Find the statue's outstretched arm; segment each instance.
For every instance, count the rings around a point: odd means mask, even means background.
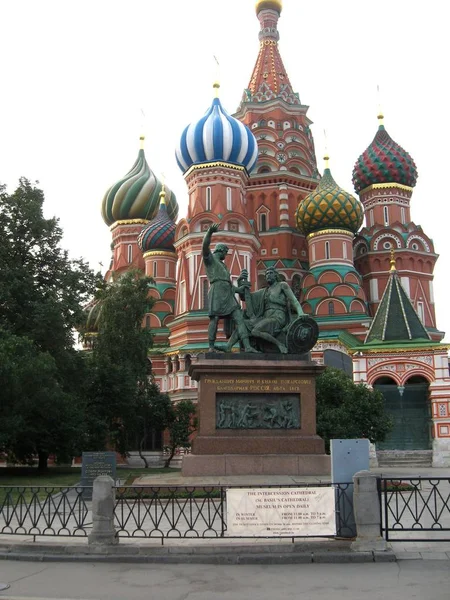
[[[219,225],[220,224],[216,223],[210,226],[207,231],[204,237],[202,247],[202,253],[204,258],[207,257],[210,253],[210,246],[212,235],[219,230]]]

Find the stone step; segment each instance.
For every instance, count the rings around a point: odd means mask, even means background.
[[[382,467],[431,467],[432,463],[432,451],[394,451],[377,451],[378,464]]]

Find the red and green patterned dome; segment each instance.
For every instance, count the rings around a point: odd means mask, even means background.
[[[138,237],[137,242],[139,247],[143,253],[152,250],[161,250],[174,251],[173,245],[175,238],[175,233],[176,225],[169,217],[165,200],[165,190],[160,191],[160,207],[156,217],[149,222],[142,230]]]
[[[304,198],[299,204],[296,213],[297,228],[306,235],[319,230],[333,228],[348,230],[356,233],[363,223],[363,209],[360,201],[337,185],[332,176],[329,168],[325,168],[324,173],[316,190]]]
[[[358,193],[365,188],[374,184],[386,183],[401,184],[411,187],[415,186],[418,174],[416,166],[411,156],[399,145],[392,139],[385,129],[381,123],[372,142],[357,160],[353,170],[353,182],[355,190]]]

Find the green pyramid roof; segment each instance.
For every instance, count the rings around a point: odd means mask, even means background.
[[[429,341],[430,337],[414,308],[402,285],[395,269],[395,263],[392,264],[389,280],[367,336],[365,344],[377,342],[401,342],[411,340]]]

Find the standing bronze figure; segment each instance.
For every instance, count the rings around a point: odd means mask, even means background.
[[[219,318],[233,319],[236,326],[238,335],[245,352],[256,352],[249,343],[249,334],[244,322],[242,310],[236,299],[235,294],[244,292],[244,285],[240,287],[234,286],[231,281],[230,273],[224,262],[226,256],[228,252],[228,247],[222,243],[217,244],[212,254],[210,250],[211,239],[213,234],[219,230],[219,224],[214,224],[209,227],[203,241],[202,252],[207,275],[210,285],[208,296],[208,313],[210,321],[208,331],[209,352],[215,352],[219,348],[215,347]]]

